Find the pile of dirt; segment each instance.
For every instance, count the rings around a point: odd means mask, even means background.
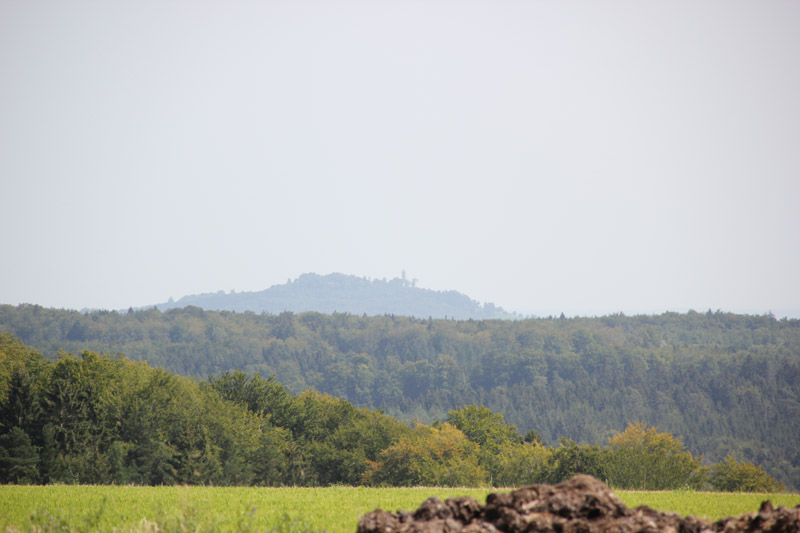
[[[448,499],[445,503],[435,497],[427,499],[415,512],[400,511],[393,513],[377,510],[363,516],[359,522],[357,533],[522,533],[546,532],[573,533],[614,532],[664,532],[687,533],[714,532],[787,532],[800,533],[800,506],[790,509],[782,507],[774,509],[770,502],[764,502],[759,512],[713,522],[692,516],[684,517],[674,513],[657,511],[646,506],[630,509],[621,502],[605,484],[588,475],[580,475],[555,486],[540,484],[505,493],[489,494],[485,506],[468,497]]]

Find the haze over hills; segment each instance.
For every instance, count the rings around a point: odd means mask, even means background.
[[[407,280],[404,272],[402,278],[375,280],[337,273],[332,273],[324,276],[312,273],[305,273],[285,284],[275,285],[263,291],[227,293],[223,291],[185,296],[176,301],[172,300],[155,306],[161,311],[189,306],[196,306],[206,310],[226,310],[240,312],[250,311],[258,313],[265,312],[276,314],[286,311],[297,312],[314,311],[329,314],[335,312],[374,316],[389,315],[409,316],[421,318],[488,319],[510,319],[522,317],[489,303],[482,304],[457,291],[438,291],[416,287],[416,280]]]

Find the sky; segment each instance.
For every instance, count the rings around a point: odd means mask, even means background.
[[[182,1],[0,0],[0,304],[32,303],[57,308],[128,309],[200,292],[262,290],[309,272],[394,279],[404,268],[419,287],[460,292],[523,314],[603,315],[717,310],[800,317],[800,1],[618,1],[282,0]]]

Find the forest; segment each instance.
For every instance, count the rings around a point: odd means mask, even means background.
[[[582,445],[565,438],[556,446],[547,446],[535,430],[523,436],[499,414],[475,404],[450,411],[445,421],[407,424],[378,410],[358,408],[346,401],[310,389],[294,396],[275,380],[236,371],[201,381],[176,375],[141,362],[84,351],[79,358],[65,353],[52,362],[8,334],[0,334],[0,483],[169,484],[291,486],[344,485],[514,486],[539,482],[559,482],[579,472],[593,474],[615,487],[658,490],[681,488],[773,492],[786,488],[761,468],[729,456],[718,464],[704,465],[672,434],[636,422],[609,439],[608,446]]]
[[[206,311],[193,306],[162,312],[156,309],[122,312],[101,311],[84,313],[23,305],[0,307],[0,327],[52,360],[62,352],[78,355],[85,351],[123,355],[128,359],[211,384],[243,370],[242,376],[280,385],[293,398],[340,398],[358,412],[380,413],[441,433],[434,424],[447,422],[451,412],[469,406],[484,406],[525,435],[534,430],[545,449],[602,448],[637,422],[680,437],[681,444],[705,466],[733,461],[761,466],[791,490],[800,487],[800,325],[800,321],[716,312],[587,318],[548,318],[517,320],[465,320],[422,319],[394,316],[367,317],[340,313],[263,314]],[[375,483],[383,482],[378,468],[371,470]],[[316,474],[315,483],[327,483],[328,478]]]

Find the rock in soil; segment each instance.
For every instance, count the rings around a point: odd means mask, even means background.
[[[543,532],[552,533],[663,532],[682,533],[743,532],[800,533],[800,506],[790,509],[781,506],[775,509],[769,501],[763,503],[759,512],[736,517],[725,518],[714,522],[692,516],[682,517],[675,513],[657,511],[646,506],[630,509],[621,502],[604,483],[589,475],[579,475],[557,485],[538,484],[506,493],[489,494],[485,506],[470,497],[453,498],[443,502],[435,497],[429,498],[416,511],[391,513],[379,509],[362,516],[356,533],[530,533]]]

